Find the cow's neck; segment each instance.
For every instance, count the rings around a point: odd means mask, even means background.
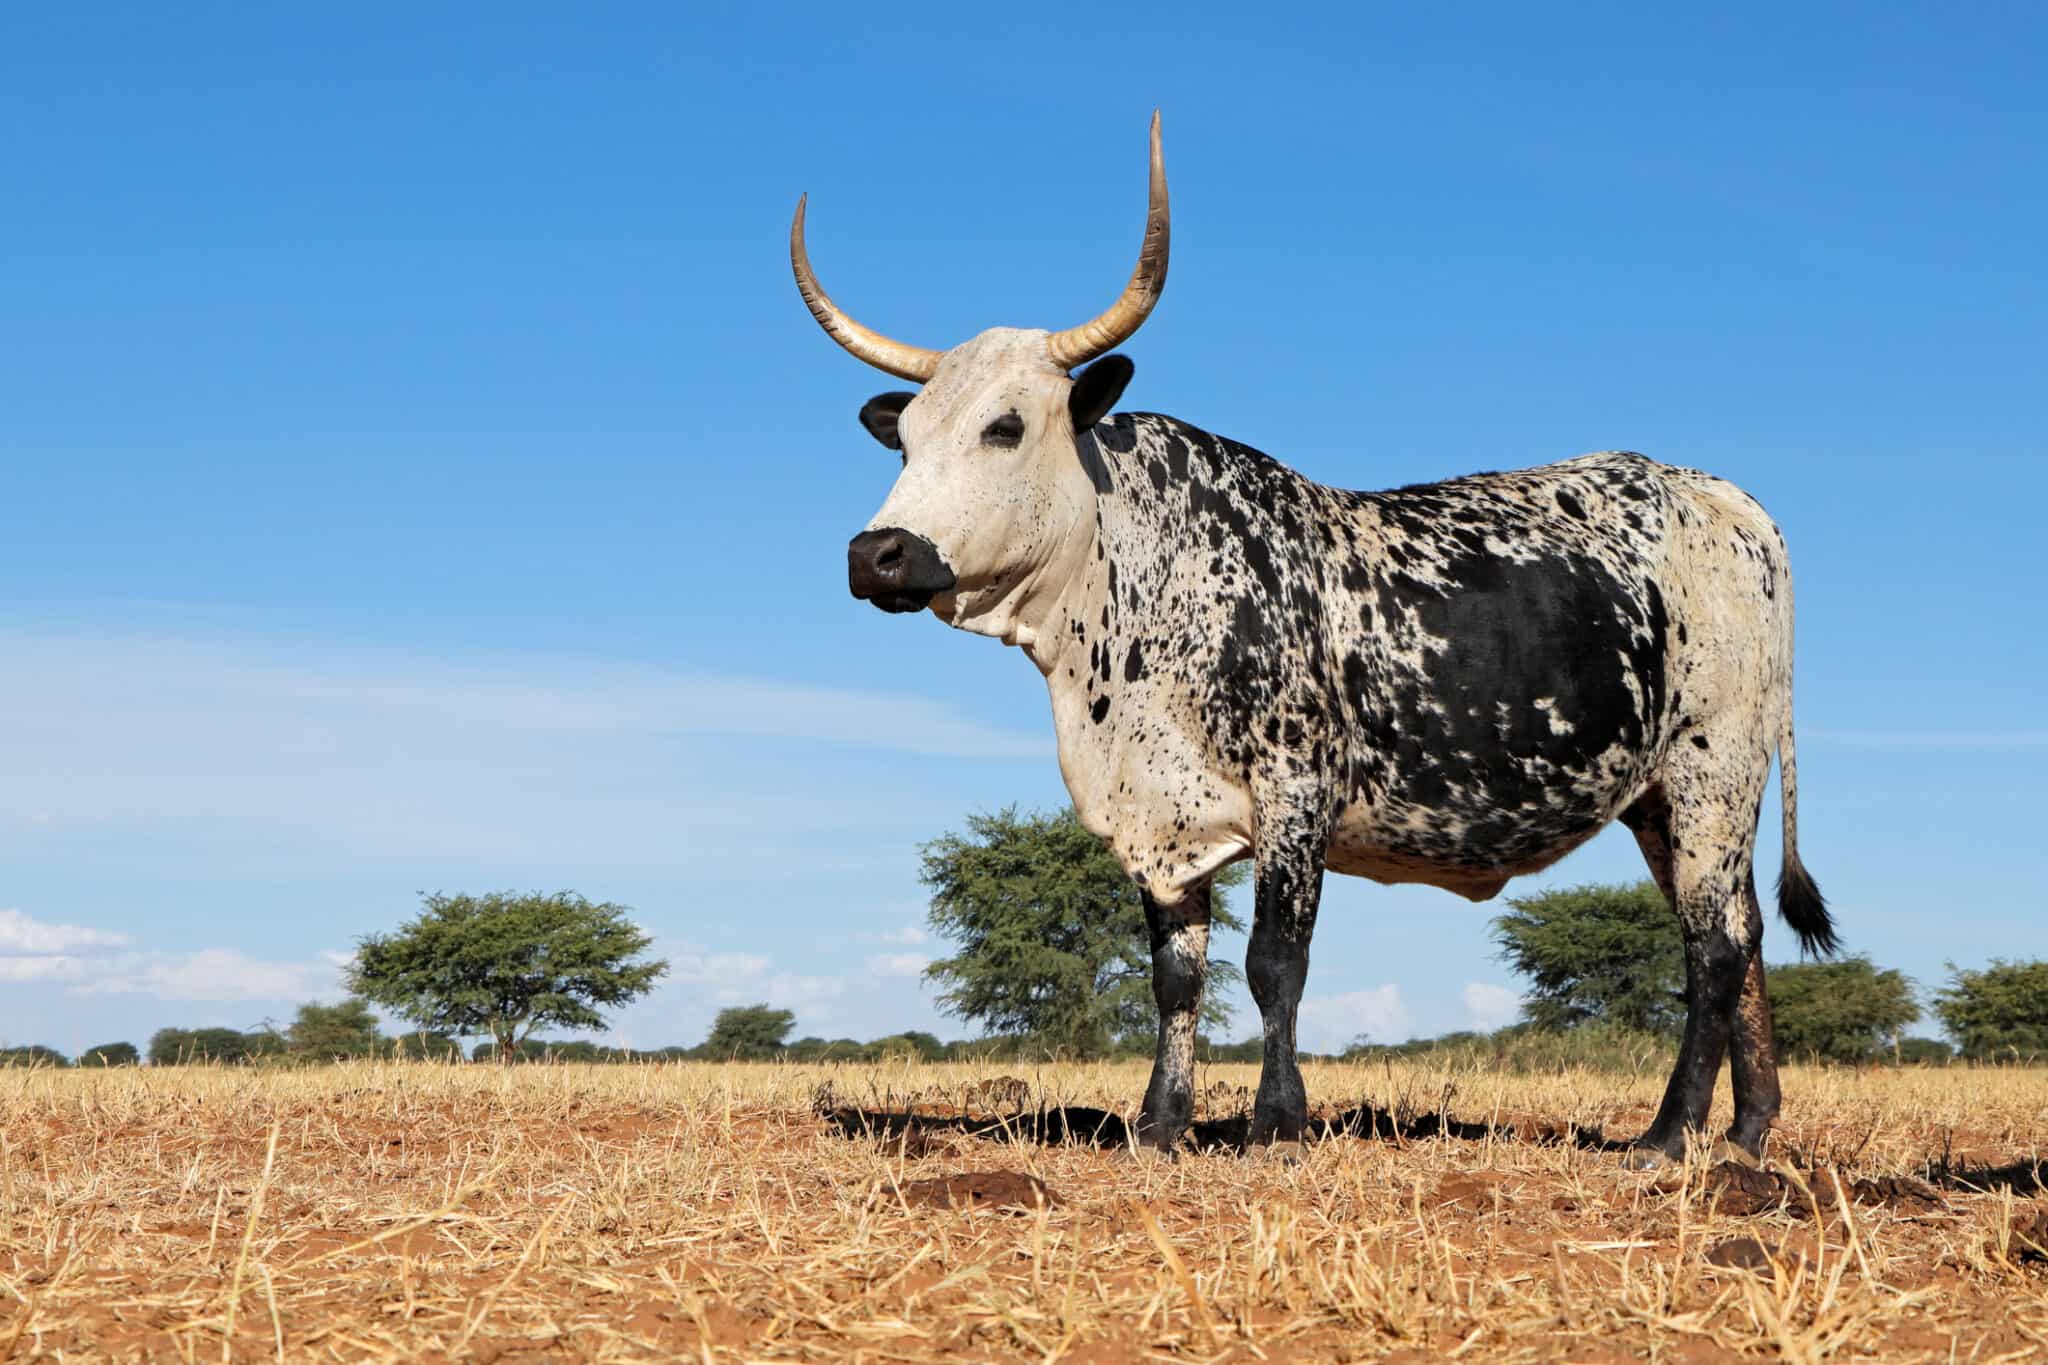
[[[961,594],[934,604],[942,618],[957,628],[998,639],[1022,649],[1048,677],[1075,643],[1071,623],[1099,613],[1107,597],[1105,558],[1100,546],[1103,528],[1097,504],[1098,494],[1076,463],[1074,486],[1063,489],[1064,527],[1041,562],[1025,566],[995,588]]]

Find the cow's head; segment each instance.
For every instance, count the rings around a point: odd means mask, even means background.
[[[882,393],[860,408],[860,422],[883,446],[902,453],[903,469],[879,513],[849,545],[849,585],[854,595],[892,613],[919,610],[939,599],[956,624],[1029,587],[1093,521],[1093,486],[1079,464],[1074,437],[1106,416],[1132,376],[1131,362],[1106,353],[1134,333],[1155,305],[1167,275],[1169,235],[1168,204],[1156,111],[1151,124],[1149,210],[1139,261],[1121,298],[1087,324],[1057,332],[996,328],[943,353],[906,345],[868,329],[836,308],[811,271],[804,239],[805,205],[800,199],[791,231],[791,257],[799,289],[817,321],[844,349],[877,368],[923,385],[921,390]]]

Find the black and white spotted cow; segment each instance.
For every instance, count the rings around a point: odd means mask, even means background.
[[[1621,451],[1377,493],[1325,488],[1252,449],[1159,414],[1109,414],[1133,371],[1112,349],[1144,321],[1166,279],[1169,210],[1154,116],[1150,212],[1139,263],[1121,300],[1099,319],[1062,333],[995,328],[943,354],[903,345],[864,328],[830,303],[808,265],[800,202],[790,240],[797,282],[816,319],[854,355],[924,387],[874,397],[859,418],[904,464],[888,500],[848,550],[851,591],[888,612],[930,609],[950,624],[1021,647],[1048,681],[1063,776],[1082,820],[1107,841],[1145,894],[1161,1028],[1140,1127],[1149,1143],[1171,1147],[1191,1119],[1194,1036],[1209,934],[1211,877],[1234,859],[1256,859],[1256,907],[1246,972],[1264,1023],[1264,1065],[1251,1128],[1254,1141],[1298,1135],[1307,1117],[1294,1034],[1325,868],[1389,883],[1426,882],[1478,901],[1561,858],[1615,818],[1631,828],[1684,929],[1688,1014],[1678,1065],[1642,1146],[1675,1155],[1705,1122],[1723,1053],[1732,1059],[1735,1144],[1757,1151],[1779,1107],[1752,861],[1758,812],[1774,751],[1781,759],[1785,849],[1778,908],[1809,950],[1830,951],[1835,937],[1823,900],[1798,859],[1792,717],[1792,588],[1783,537],[1755,500],[1715,477]]]

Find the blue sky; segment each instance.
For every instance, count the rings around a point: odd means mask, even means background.
[[[1298,7],[1247,26],[1241,5],[1103,13],[510,4],[297,10],[73,6],[10,15],[0,63],[0,659],[0,1038],[74,1049],[172,1024],[251,1024],[333,989],[336,955],[414,912],[419,891],[564,886],[633,906],[677,971],[617,1024],[635,1046],[697,1041],[721,1004],[765,998],[796,1009],[803,1033],[962,1032],[921,989],[916,846],[977,808],[1062,802],[1042,684],[1022,656],[922,617],[886,618],[846,596],[843,545],[883,500],[896,465],[852,421],[886,379],[838,352],[812,324],[788,279],[785,231],[802,190],[821,278],[854,315],[918,345],[949,346],[990,325],[1066,326],[1096,312],[1122,283],[1141,223],[1144,120],[1162,108],[1175,221],[1172,285],[1130,353],[1139,373],[1125,400],[1248,441],[1331,484],[1377,487],[1623,447],[1727,475],[1760,497],[1789,535],[1798,587],[1802,846],[1853,948],[1936,986],[1944,964],[2040,953],[2039,814],[2048,799],[2039,509],[2048,501],[2045,18],[2033,7],[1846,6]],[[1487,910],[1439,892],[1330,879],[1303,1021],[1309,1046],[1499,1022],[1512,985],[1486,940]],[[1639,876],[1633,842],[1610,832],[1529,886]]]

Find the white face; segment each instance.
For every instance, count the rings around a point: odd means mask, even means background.
[[[1050,561],[1075,532],[1092,524],[1091,488],[1076,459],[1068,400],[1073,381],[1047,357],[1045,331],[993,328],[947,353],[928,385],[903,409],[897,423],[904,456],[903,470],[867,532],[901,531],[929,543],[956,584],[931,600],[941,615],[955,622],[977,615],[1010,594]]]

